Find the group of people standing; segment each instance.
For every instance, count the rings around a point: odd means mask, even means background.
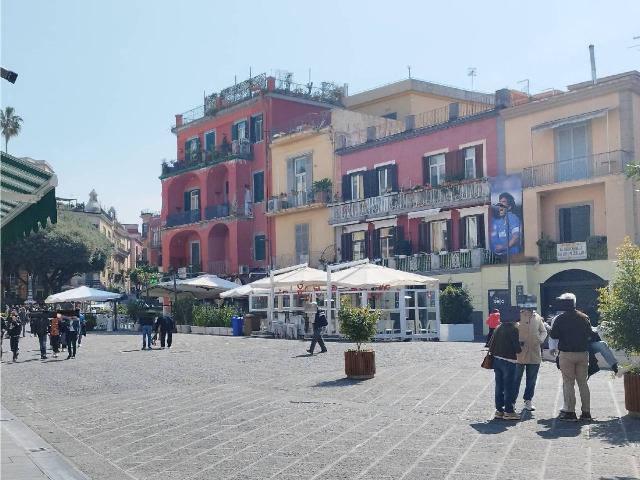
[[[18,310],[14,309],[9,311],[7,319],[2,319],[0,342],[4,339],[5,333],[10,337],[10,346],[13,356],[13,362],[17,361],[19,354],[19,344],[21,335],[25,336],[24,327],[28,322],[30,325],[31,335],[38,337],[40,352],[40,358],[43,360],[47,359],[47,337],[49,339],[54,358],[57,358],[59,353],[67,350],[68,354],[67,359],[75,358],[78,347],[81,343],[82,337],[86,335],[86,323],[84,314],[74,311],[63,311],[55,312],[32,310],[28,312],[26,322],[21,318]]]
[[[543,318],[532,309],[522,309],[518,323],[501,319],[499,312],[493,311],[487,321],[490,325],[490,335],[486,341],[492,361],[495,378],[495,418],[510,420],[520,420],[520,415],[514,411],[523,376],[526,376],[524,394],[524,410],[533,411],[536,407],[532,404],[539,369],[542,359],[542,346],[548,334],[550,352],[555,358],[562,375],[564,404],[558,416],[560,420],[577,421],[575,387],[576,382],[580,391],[581,407],[580,420],[588,421],[592,420],[590,405],[590,393],[587,381],[589,376],[598,370],[595,352],[601,352],[613,371],[617,373],[617,363],[614,355],[592,326],[588,316],[576,309],[576,296],[570,293],[566,293],[557,298],[563,302],[563,311],[553,318],[550,325],[544,322]]]
[[[160,349],[171,348],[172,342],[172,335],[175,327],[175,323],[172,317],[165,315],[154,316],[148,315],[143,315],[140,319],[142,330],[142,340],[143,338],[142,350],[152,350],[152,345],[155,345],[159,335],[160,345]],[[152,338],[152,332],[154,333]]]

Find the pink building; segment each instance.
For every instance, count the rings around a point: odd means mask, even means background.
[[[163,164],[161,177],[162,185],[162,266],[165,271],[188,266],[191,270],[231,276],[267,269],[275,252],[275,236],[271,220],[264,215],[271,182],[269,153],[270,129],[302,114],[324,110],[341,102],[343,90],[331,84],[324,84],[322,89],[293,84],[289,75],[278,80],[262,74],[206,97],[203,105],[176,117],[176,124],[172,130],[177,136],[177,160],[171,164]]]

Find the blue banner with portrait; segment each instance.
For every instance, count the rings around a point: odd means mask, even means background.
[[[513,255],[523,253],[524,249],[522,203],[522,181],[520,175],[510,175],[508,176],[494,177],[489,179],[491,197],[490,246],[491,251],[499,256]]]

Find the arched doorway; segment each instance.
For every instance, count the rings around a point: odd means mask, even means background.
[[[231,273],[230,268],[229,233],[229,229],[226,224],[220,223],[213,226],[210,231],[208,237],[208,247],[209,263],[207,271],[217,275],[227,275]]]
[[[595,326],[599,320],[599,315],[597,310],[598,302],[598,294],[597,289],[607,285],[609,283],[597,275],[589,271],[577,269],[570,269],[558,273],[552,276],[540,286],[541,290],[541,295],[542,313],[545,318],[553,311],[551,307],[553,300],[563,293],[567,292],[575,294],[577,299],[577,308],[587,314]]]

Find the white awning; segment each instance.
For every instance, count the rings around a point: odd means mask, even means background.
[[[609,109],[606,108],[590,112],[546,122],[536,125],[531,128],[531,132],[535,132],[549,129],[553,129],[570,124],[583,122],[592,119],[602,117],[607,115]]]
[[[357,224],[353,224],[344,226],[344,233],[351,233],[359,231],[364,231],[368,230],[368,223],[359,223]]]
[[[394,217],[390,219],[374,221],[374,228],[377,229],[389,227],[393,227],[397,225],[397,217]]]
[[[436,216],[440,216],[441,208],[435,208],[433,209],[429,209],[410,212],[408,214],[408,218],[431,218]],[[448,216],[449,219],[451,214],[449,209],[449,211],[443,212],[442,215]]]

